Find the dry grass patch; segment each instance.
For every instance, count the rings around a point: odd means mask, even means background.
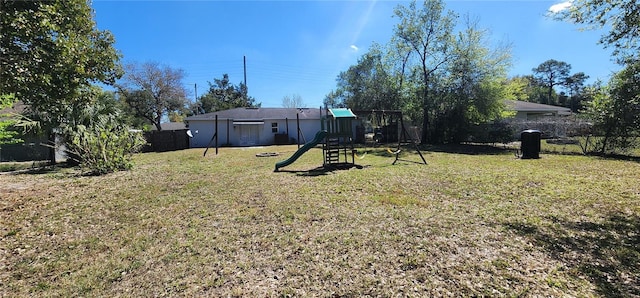
[[[640,207],[639,163],[573,156],[544,155],[540,160],[516,160],[510,155],[476,155],[427,153],[428,166],[404,161],[392,166],[393,158],[373,153],[358,161],[364,168],[330,172],[308,171],[322,165],[321,150],[313,149],[282,172],[273,173],[274,163],[295,152],[296,146],[260,148],[223,148],[218,156],[202,157],[202,149],[137,155],[134,170],[97,177],[81,177],[70,170],[36,174],[0,175],[0,296],[14,296],[436,296],[640,296]],[[282,152],[279,157],[254,157],[259,152]],[[408,153],[402,158],[419,160],[419,156]]]

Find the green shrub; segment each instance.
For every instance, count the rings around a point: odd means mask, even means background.
[[[81,167],[89,173],[99,175],[121,170],[126,170],[132,167],[131,157],[133,153],[138,152],[146,142],[141,133],[132,131],[127,128],[119,121],[115,115],[100,115],[88,126],[83,124],[72,126],[68,125],[64,126],[62,130],[69,158],[79,163]]]

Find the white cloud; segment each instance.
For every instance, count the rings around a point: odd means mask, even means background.
[[[558,13],[568,8],[572,5],[573,0],[569,0],[567,1],[566,1],[552,5],[548,10],[552,13]]]
[[[351,45],[350,48],[355,51],[358,51],[360,49],[355,45]]]

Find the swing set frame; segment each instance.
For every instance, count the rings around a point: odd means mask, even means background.
[[[412,145],[417,152],[421,159],[422,163],[426,165],[427,163],[418,146],[418,140],[414,139],[408,132],[404,123],[402,111],[398,110],[354,110],[353,113],[362,119],[372,118],[376,121],[377,127],[374,126],[374,135],[373,140],[374,144],[385,140],[388,136],[388,128],[396,119],[395,124],[400,126],[398,130],[396,127],[397,139],[397,146],[395,151],[392,151],[391,148],[387,148],[387,152],[395,156],[394,165],[400,160],[400,155],[403,145]],[[387,127],[386,134],[385,136],[385,129],[382,127]],[[380,124],[388,124],[387,126],[383,126]],[[377,128],[380,132],[375,132]],[[365,145],[367,141],[365,136]]]

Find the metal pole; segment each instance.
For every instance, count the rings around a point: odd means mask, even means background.
[[[248,89],[247,84],[247,80],[246,63],[246,56],[243,56],[243,60],[244,74],[244,84],[246,89]]]
[[[296,113],[296,116],[297,120],[296,118],[297,122],[296,120],[297,126],[297,136],[298,150],[300,147],[300,126],[299,113]]]
[[[215,134],[217,137],[218,131],[218,116],[216,113],[215,118]],[[216,136],[215,141],[216,155],[218,155],[218,139]]]

